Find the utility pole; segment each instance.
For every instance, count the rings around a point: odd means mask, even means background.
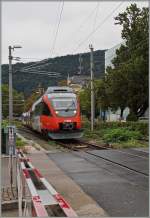
[[[68,72],[67,82],[67,86],[69,86],[71,82],[70,79],[69,74]]]
[[[8,55],[9,63],[9,124],[12,124],[13,118],[13,92],[12,77],[12,61],[13,59],[12,54],[12,50],[14,50],[16,48],[22,48],[21,46],[17,45],[16,46],[12,46],[14,47],[10,46],[8,47],[9,51],[9,57]]]
[[[95,114],[94,99],[94,85],[93,83],[94,75],[93,71],[94,67],[93,52],[93,47],[91,43],[89,46],[91,52],[90,55],[90,64],[91,78],[91,131],[95,130],[94,129],[94,122]]]
[[[12,86],[12,53],[11,55],[12,47],[11,46],[7,47],[9,48],[9,122],[11,125],[13,118],[13,101]]]
[[[79,54],[79,72],[80,76],[82,72],[82,56],[83,55]]]

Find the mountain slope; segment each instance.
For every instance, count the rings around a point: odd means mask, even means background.
[[[39,84],[39,83],[43,86],[41,87],[47,88],[48,86],[57,85],[58,81],[66,79],[68,74],[71,76],[75,75],[79,70],[79,57],[78,53],[77,55],[69,55],[48,59],[45,65],[40,64],[36,66],[44,66],[40,68],[36,68],[34,71],[39,71],[39,70],[51,72],[58,72],[62,75],[61,76],[57,78],[51,78],[43,74],[44,75],[31,74],[19,71],[24,67],[26,67],[39,62],[22,63],[17,63],[13,65],[13,86],[17,91],[22,92],[27,96],[31,94]],[[104,73],[104,69],[105,63],[104,58],[105,54],[105,50],[96,50],[98,51],[94,51],[94,75],[96,78],[100,78]],[[83,53],[82,56],[82,74],[85,75],[89,76],[90,74],[90,53]],[[8,65],[6,65],[8,64],[2,65],[2,83],[8,83]],[[32,70],[33,71],[33,67]]]

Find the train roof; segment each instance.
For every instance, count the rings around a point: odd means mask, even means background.
[[[61,93],[53,93],[47,94],[48,98],[57,98],[68,97],[69,99],[69,97],[73,98],[77,96],[76,95],[75,93],[65,93],[59,92]]]
[[[37,101],[33,103],[31,111],[32,109],[32,111],[34,110],[36,105],[40,103],[45,95],[46,95],[50,98],[52,95],[56,97],[56,96],[59,97],[74,97],[76,96],[75,93],[74,93],[72,88],[65,86],[60,86],[62,87],[56,86],[51,86],[53,87],[48,87],[47,91],[45,92],[43,96],[40,97]]]
[[[45,93],[45,94],[58,93],[73,93],[73,89],[69,87],[65,86],[60,86],[62,87],[56,86],[51,86],[53,87],[48,87],[48,88]]]

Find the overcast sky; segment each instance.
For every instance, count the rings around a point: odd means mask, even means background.
[[[127,6],[128,6],[135,1],[114,1],[110,2],[106,1],[80,2],[79,1],[73,2],[64,2],[64,6],[62,1],[48,2],[7,2],[3,1],[2,4],[2,63],[8,63],[8,46],[18,44],[22,46],[22,49],[16,49],[13,53],[14,56],[18,56],[22,58],[22,62],[34,61],[45,58],[85,52],[89,52],[89,43],[93,43],[94,50],[110,48],[121,42],[121,27],[118,25],[114,25],[114,17],[120,12],[124,11]],[[53,52],[52,49],[61,11],[62,10],[61,20]],[[139,7],[148,6],[148,1],[142,1],[140,2],[136,2]],[[88,36],[94,29],[98,29],[90,37],[86,40]],[[113,10],[115,12],[111,14]],[[32,58],[34,59],[27,59]]]

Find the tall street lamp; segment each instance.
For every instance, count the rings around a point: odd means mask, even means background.
[[[10,46],[8,47],[9,51],[9,58],[8,56],[9,62],[9,124],[11,124],[13,120],[13,95],[12,91],[13,93],[12,84],[12,62],[13,58],[12,53],[12,49],[14,52],[14,49],[21,48],[23,48],[19,45],[17,45],[13,46],[14,47]]]

